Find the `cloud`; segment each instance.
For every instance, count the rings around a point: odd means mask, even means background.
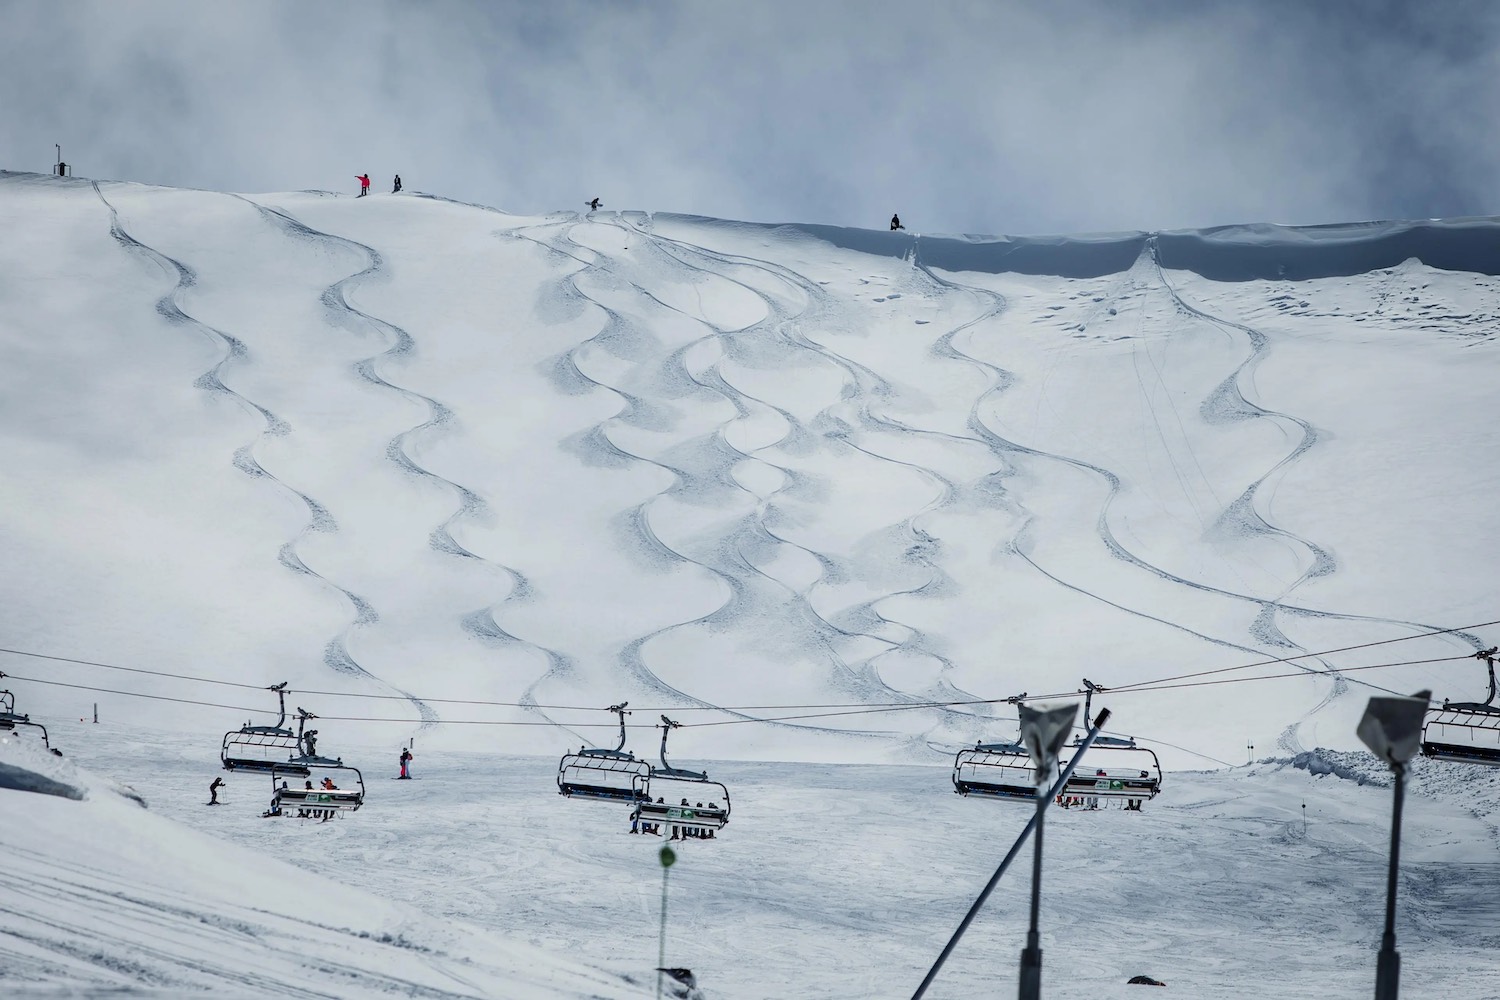
[[[138,3],[0,4],[1,147],[6,168],[45,170],[56,141],[81,175],[234,190],[328,188],[353,193],[355,173],[403,174],[409,187],[524,212],[575,209],[596,194],[610,206],[752,219],[878,226],[894,209],[917,231],[1024,233],[1202,226],[1239,221],[1324,222],[1383,217],[1480,214],[1490,210],[1500,151],[1487,117],[1494,104],[1500,11],[1488,4],[1451,2],[1415,16],[1404,4],[1202,3],[1157,9],[1098,0],[918,5],[886,2],[707,4],[689,2],[415,3]]]

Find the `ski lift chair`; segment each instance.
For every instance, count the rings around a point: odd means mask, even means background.
[[[671,766],[665,756],[668,733],[681,725],[662,715],[661,768],[649,768],[649,774],[635,778],[634,795],[640,822],[664,825],[676,831],[718,831],[728,824],[731,804],[727,787],[708,778],[706,772],[695,772]]]
[[[45,748],[56,756],[62,756],[61,751],[51,747],[49,738],[45,725],[29,720],[29,715],[19,714],[14,711],[15,702],[13,693],[4,689],[0,694],[0,731],[13,731],[19,726],[34,728],[40,731]],[[0,672],[0,677],[7,676]]]
[[[1422,754],[1433,759],[1455,762],[1500,766],[1500,707],[1494,704],[1497,692],[1495,661],[1497,647],[1475,653],[1475,658],[1484,659],[1489,667],[1489,695],[1484,703],[1456,703],[1446,701],[1424,725],[1421,747]]]
[[[1089,763],[1094,766],[1077,769],[1069,778],[1061,793],[1065,801],[1078,800],[1092,809],[1101,801],[1107,804],[1118,801],[1126,810],[1138,811],[1144,802],[1159,794],[1162,782],[1162,772],[1156,754],[1148,748],[1137,746],[1134,739],[1098,736],[1092,745]],[[1103,765],[1095,764],[1094,751],[1104,754]],[[1074,747],[1082,746],[1082,738],[1074,741]]]
[[[286,718],[285,699],[286,681],[266,689],[277,692],[279,703],[279,719],[275,726],[253,726],[248,722],[238,730],[225,734],[221,752],[221,761],[225,770],[258,772],[279,771],[286,773],[296,773],[287,770],[287,762],[301,752],[303,718],[296,733],[284,726]]]
[[[296,759],[302,770],[290,772],[282,770],[272,771],[273,795],[267,816],[294,818],[330,819],[345,812],[357,811],[362,805],[366,793],[361,772],[353,766],[343,765],[339,759],[315,757],[303,757]],[[312,782],[312,777],[322,771],[331,772],[347,772],[352,774],[356,787],[325,788]],[[307,777],[303,787],[294,787],[288,774]],[[309,789],[305,784],[314,784]]]
[[[565,754],[560,760],[557,778],[558,792],[564,796],[629,801],[636,801],[636,779],[647,776],[651,769],[649,763],[623,750],[626,739],[625,720],[627,702],[606,709],[619,715],[620,735],[619,744],[613,749],[581,747],[576,753]]]
[[[974,795],[1013,801],[1035,802],[1037,782],[1036,769],[1027,749],[1017,742],[981,743],[958,752],[955,759],[952,777],[955,793],[966,796]]]

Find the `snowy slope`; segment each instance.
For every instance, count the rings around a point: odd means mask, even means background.
[[[37,742],[0,737],[0,814],[4,814],[5,902],[0,912],[0,981],[13,996],[180,996],[207,991],[227,996],[622,997],[646,995],[621,979],[456,921],[439,919],[340,883],[339,873],[304,857],[297,868],[266,853],[193,832],[147,808],[154,786],[112,788],[109,782],[36,750]]]
[[[335,823],[260,820],[270,789],[265,776],[230,775],[217,809],[202,806],[214,767],[213,742],[115,725],[60,724],[55,739],[92,768],[136,782],[158,819],[132,805],[90,832],[60,826],[66,801],[48,811],[9,792],[0,843],[26,879],[78,883],[83,901],[32,896],[8,924],[58,951],[56,924],[104,926],[94,959],[78,958],[42,983],[131,982],[130,971],[98,972],[139,942],[153,945],[138,985],[158,974],[235,993],[250,962],[283,996],[302,956],[369,967],[366,996],[397,978],[460,995],[524,996],[522,970],[549,970],[562,997],[589,986],[608,997],[625,988],[623,976],[652,987],[661,881],[656,838],[629,835],[626,807],[555,795],[553,759],[417,749],[415,781],[394,781],[394,758],[366,771],[370,803]],[[1209,998],[1368,998],[1383,910],[1390,801],[1388,777],[1367,755],[1323,753],[1216,772],[1169,774],[1162,794],[1141,813],[1052,811],[1047,822],[1042,918],[1045,995],[1061,999],[1134,997],[1131,975],[1152,975],[1180,995]],[[681,844],[669,885],[667,963],[692,967],[710,1000],[755,1000],[766,997],[908,997],[1025,821],[1024,806],[954,796],[944,767],[711,762],[710,773],[733,789],[733,820],[716,841]],[[1407,803],[1397,930],[1406,990],[1417,996],[1493,999],[1500,996],[1500,865],[1496,860],[1500,771],[1419,761]],[[928,995],[937,999],[1006,994],[1013,989],[1027,922],[1029,850],[1007,875]],[[122,931],[114,911],[123,892],[153,921]],[[578,968],[580,964],[612,971],[615,990]],[[533,946],[558,957],[518,964]],[[197,979],[180,969],[193,948]],[[293,878],[283,861],[314,874]],[[106,850],[81,846],[102,834]]]
[[[1485,222],[989,242],[621,213],[520,217],[424,197],[244,196],[6,174],[0,192],[9,225],[0,249],[1,444],[6,647],[296,690],[385,695],[385,702],[306,697],[324,717],[561,723],[605,739],[609,723],[590,709],[622,699],[718,722],[776,712],[693,712],[693,708],[960,699],[1074,691],[1083,677],[1111,686],[1472,624],[1492,618],[1484,568],[1498,547],[1485,499],[1496,483],[1487,371],[1495,362],[1496,279],[1397,258],[1408,251],[1488,269]],[[1459,662],[1333,678],[1328,668],[1462,656],[1485,637],[1453,635],[1298,663],[1307,679],[1131,696],[1114,704],[1120,729],[1229,761],[1245,746],[1349,746],[1365,685],[1473,697],[1483,676]],[[684,732],[682,751],[699,755],[848,760],[920,759],[1001,728],[966,711],[913,711]],[[101,695],[105,709],[210,732],[272,706],[267,697],[136,675],[125,689],[230,705],[230,714]],[[430,734],[454,746],[522,750],[576,737],[525,726],[451,727]],[[5,657],[8,673],[120,689],[121,674]],[[49,689],[26,694],[32,707],[76,716],[94,697]],[[441,705],[442,698],[585,707],[574,710]],[[358,737],[396,741],[416,726],[362,727]],[[1174,766],[1206,762],[1163,745]]]
[[[253,973],[273,992],[295,993],[312,945],[352,959],[362,971],[325,992],[357,996],[407,983],[459,995],[617,995],[652,969],[659,868],[615,807],[565,801],[552,792],[556,753],[614,737],[602,705],[631,700],[631,748],[653,751],[658,712],[680,718],[673,761],[710,765],[735,790],[735,819],[722,841],[685,850],[678,943],[716,997],[907,995],[1021,823],[1013,810],[954,797],[940,766],[956,745],[1015,733],[1006,704],[844,714],[854,707],[1073,692],[1084,677],[1112,687],[1493,621],[1496,315],[1497,227],[1490,220],[1004,240],[745,224],[638,212],[520,216],[423,196],[231,195],[0,173],[0,584],[0,683],[83,766],[143,791],[146,812],[45,759],[64,781],[95,788],[83,802],[6,789],[0,839],[29,894],[4,917],[25,947],[0,979],[67,990],[239,988]],[[1367,995],[1384,868],[1388,791],[1290,764],[1313,746],[1348,750],[1370,687],[1482,699],[1483,669],[1465,656],[1494,640],[1493,626],[1234,672],[1279,680],[1108,694],[1116,731],[1137,734],[1174,769],[1241,760],[1247,741],[1279,761],[1232,773],[1174,774],[1147,814],[1069,815],[1048,826],[1048,995],[1114,997],[1137,971],[1221,996]],[[1437,764],[1418,772],[1403,889],[1404,978],[1434,996],[1471,996],[1495,975],[1495,775]],[[200,808],[224,731],[276,719],[265,686],[282,681],[320,718],[321,747],[367,769],[370,804],[336,824],[263,823],[261,782],[234,775],[224,809]],[[946,996],[1009,988],[1024,921],[1018,878],[945,976]],[[421,782],[378,781],[414,735]],[[120,927],[115,913],[126,896],[151,927]]]

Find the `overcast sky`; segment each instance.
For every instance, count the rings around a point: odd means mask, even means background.
[[[1322,223],[1374,219],[1500,214],[1500,3],[1306,0],[886,2],[882,0],[535,0],[531,2],[209,2],[0,0],[0,169],[48,171],[58,142],[79,176],[249,192],[319,188],[354,193],[363,170],[383,192],[398,171],[409,188],[527,213],[576,208],[595,194],[609,207],[739,218],[879,227],[897,210],[911,231],[1021,234],[1198,227],[1237,222]]]

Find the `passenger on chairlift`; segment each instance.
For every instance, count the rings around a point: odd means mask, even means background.
[[[325,790],[337,790],[337,786],[330,777],[324,776],[322,783],[322,788]]]

